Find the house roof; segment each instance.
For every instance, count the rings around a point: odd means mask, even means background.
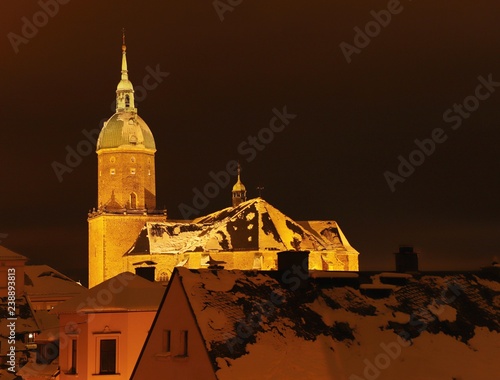
[[[357,253],[350,245],[335,221],[319,221],[297,222],[287,216],[260,197],[242,203],[236,207],[230,207],[194,220],[190,223],[166,222],[148,222],[145,226],[134,245],[126,255],[144,254],[179,253],[201,251],[258,251],[308,250],[312,251],[335,250],[348,251],[352,253]]]
[[[32,300],[38,297],[72,297],[81,294],[86,290],[84,287],[73,280],[47,265],[29,265],[25,267],[25,290]]]
[[[125,311],[132,312],[153,311],[157,310],[165,290],[162,285],[147,280],[130,272],[124,272],[84,292],[80,295],[62,303],[56,306],[52,311],[57,314],[78,313],[92,313],[121,312]]]
[[[24,260],[24,261],[28,260],[28,258],[13,251],[5,247],[0,245],[0,260]]]
[[[363,378],[367,360],[374,362],[380,353],[385,354],[384,347],[391,347],[399,353],[392,359],[391,366],[383,368],[385,378],[430,379],[457,377],[486,378],[486,374],[495,373],[500,327],[500,286],[498,272],[414,274],[411,278],[384,274],[360,274],[360,282],[369,282],[376,285],[395,278],[403,281],[402,285],[391,287],[391,293],[369,298],[359,286],[337,286],[336,281],[340,278],[323,275],[311,277],[304,288],[291,289],[292,281],[285,281],[279,272],[269,272],[226,270],[192,270],[177,267],[175,273],[180,279],[202,335],[215,372],[218,379],[331,379],[334,375],[340,378]]]

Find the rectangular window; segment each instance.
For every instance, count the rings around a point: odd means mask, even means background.
[[[69,373],[72,374],[76,374],[77,372],[77,339],[71,339],[71,345],[70,366]]]
[[[209,266],[210,256],[209,254],[203,254],[202,252],[201,257],[201,263],[200,261],[201,266]]]
[[[188,332],[187,330],[183,330],[179,333],[181,333],[180,338],[180,349],[179,356],[188,356]]]
[[[162,351],[167,353],[171,352],[171,330],[164,330],[163,333],[163,344]]]
[[[116,374],[116,339],[101,339],[100,342],[100,357],[99,374]]]
[[[111,170],[110,168],[110,173],[111,175],[115,175],[115,170],[113,167]]]
[[[134,174],[132,175],[136,174],[136,169],[134,168],[130,168],[130,174]]]

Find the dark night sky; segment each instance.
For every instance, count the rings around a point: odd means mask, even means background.
[[[86,279],[87,211],[97,205],[97,158],[93,152],[59,182],[51,165],[55,161],[65,164],[66,146],[75,147],[85,139],[81,131],[98,128],[102,119],[112,116],[111,106],[119,79],[121,28],[126,27],[130,80],[140,86],[148,67],[171,73],[137,107],[156,139],[157,191],[158,206],[166,205],[170,218],[182,218],[177,205],[192,202],[194,188],[201,189],[210,179],[208,172],[223,170],[228,160],[239,159],[244,167],[243,180],[251,196],[257,196],[256,186],[264,186],[264,198],[293,219],[336,219],[353,246],[360,251],[361,269],[393,269],[393,253],[400,244],[413,244],[420,253],[422,269],[475,269],[488,264],[500,251],[499,161],[496,144],[500,137],[499,118],[500,87],[493,87],[488,99],[478,101],[477,109],[454,131],[452,123],[443,120],[443,112],[475,93],[479,75],[500,82],[500,30],[498,26],[499,3],[494,1],[402,1],[398,13],[348,64],[339,46],[343,42],[354,45],[355,27],[364,28],[376,12],[387,8],[387,1],[243,1],[220,20],[211,1],[69,1],[15,52],[8,33],[23,35],[23,16],[30,20],[43,8],[35,1],[1,2],[0,51],[2,138],[0,155],[1,169],[0,239],[5,246],[29,257],[32,263],[46,263],[77,279]],[[383,172],[397,172],[399,154],[407,158],[416,147],[414,139],[428,139],[436,128],[442,128],[447,137],[403,183],[397,183],[391,193]],[[268,126],[274,108],[285,107],[297,117],[250,162],[238,152],[238,145]],[[230,205],[230,190],[228,186],[201,213],[209,213]]]

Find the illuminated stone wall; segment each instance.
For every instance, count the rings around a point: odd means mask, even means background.
[[[98,208],[101,209],[104,205],[108,209],[116,209],[123,208],[140,210],[145,209],[154,210],[156,206],[155,171],[154,152],[143,149],[139,150],[132,149],[128,150],[121,148],[103,149],[98,152]],[[130,195],[135,193],[135,199]]]
[[[123,256],[132,246],[136,240],[142,228],[146,222],[160,222],[166,220],[166,216],[162,215],[122,214],[107,214],[103,213],[90,216],[88,220],[89,226],[89,288],[94,286],[116,275],[128,270],[127,265],[127,261]]]
[[[179,265],[192,269],[208,268],[207,260],[209,255],[212,260],[216,261],[225,262],[220,264],[224,269],[231,270],[235,269],[244,270],[277,270],[277,251],[232,251],[230,252],[189,252],[177,254],[173,253],[152,254],[135,255],[122,257],[126,266],[123,271],[135,272],[135,268],[140,267],[155,267],[155,280],[161,282],[165,282],[169,280],[175,267]],[[309,257],[309,270],[352,271],[359,271],[357,253],[341,253],[330,251],[311,251]],[[154,265],[145,263],[147,261],[156,263]]]

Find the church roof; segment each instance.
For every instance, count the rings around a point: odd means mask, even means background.
[[[335,250],[345,250],[354,251],[341,231],[336,222],[332,221],[308,222],[296,222],[261,198],[256,198],[242,203],[236,207],[230,207],[197,219],[190,223],[164,222],[148,222],[133,246],[127,255],[150,253],[177,253],[203,251],[259,251],[308,250],[312,251]]]
[[[154,138],[152,132],[142,118],[136,112],[117,112],[105,123],[100,133],[97,143],[97,150],[112,148],[139,149],[145,149],[156,150]]]

